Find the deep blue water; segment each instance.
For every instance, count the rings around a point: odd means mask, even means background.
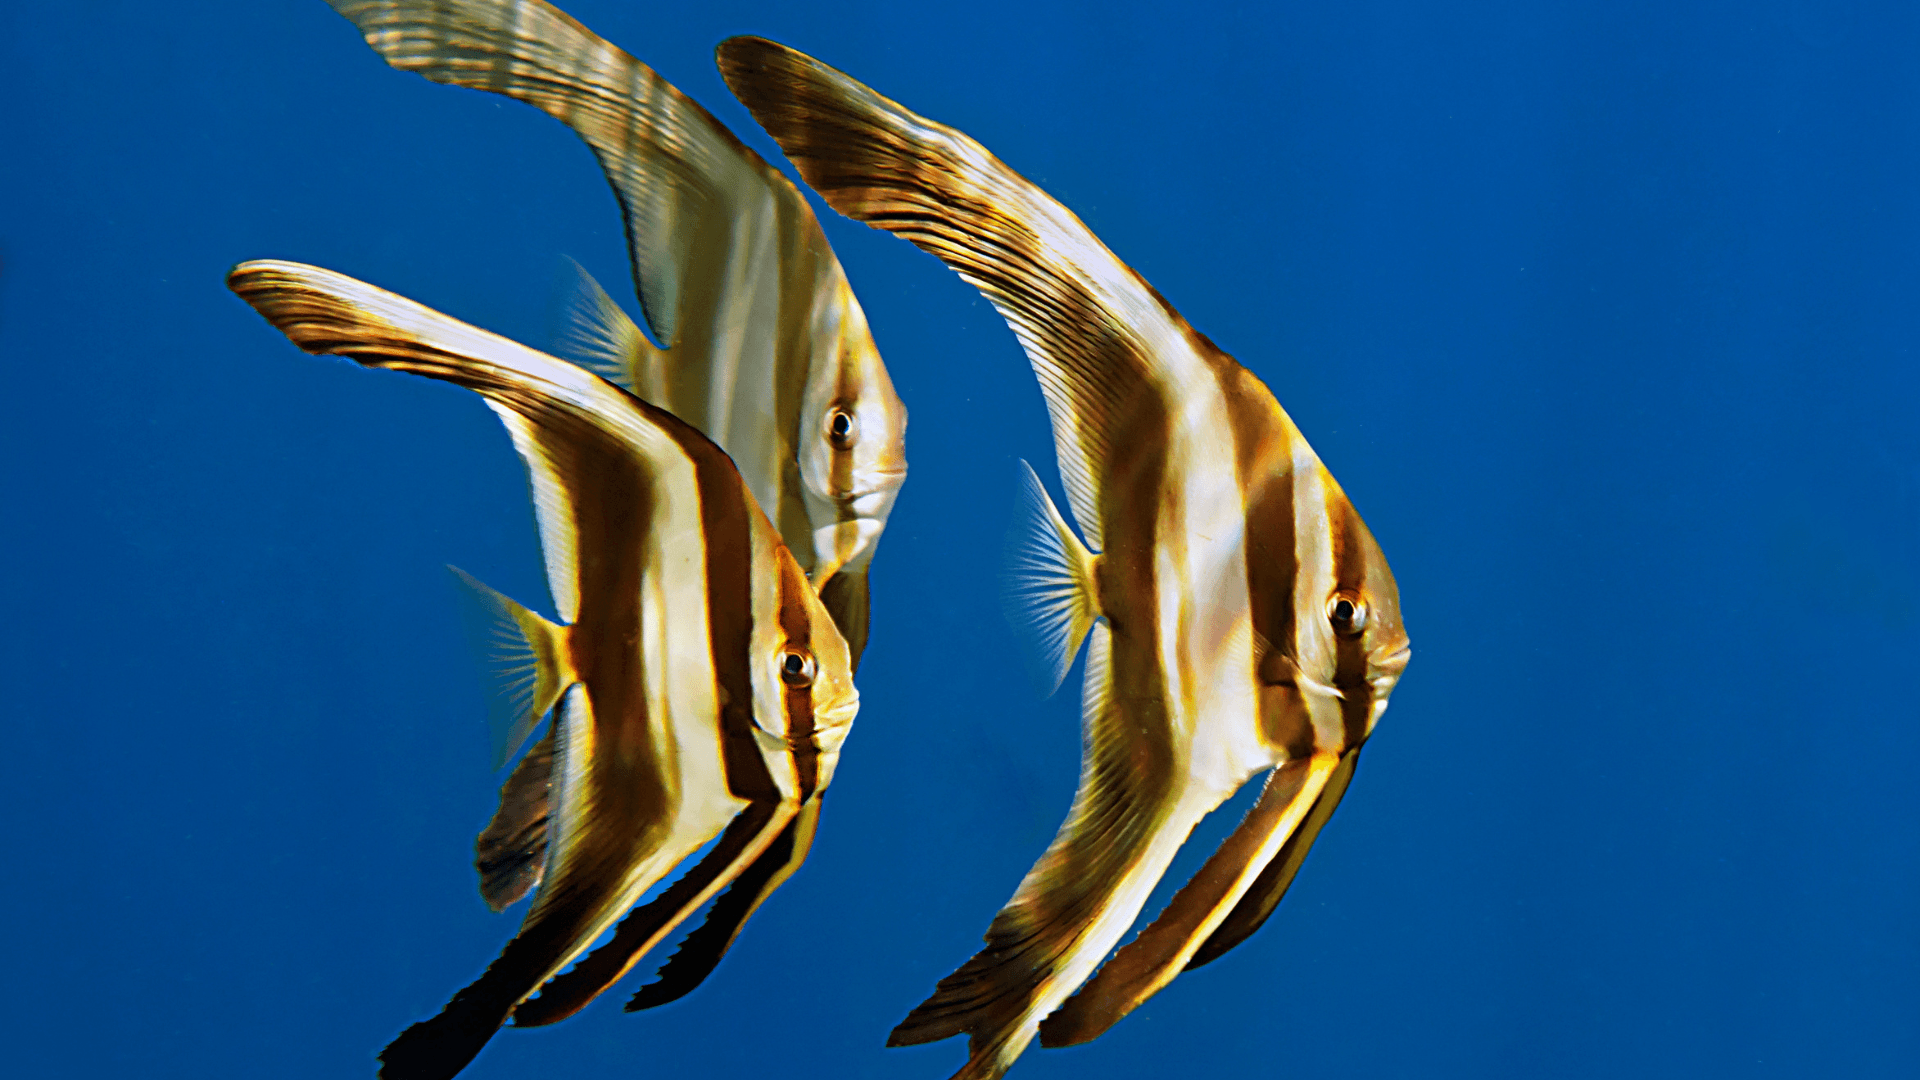
[[[1060,198],[1194,323],[1268,382],[1368,519],[1399,579],[1415,657],[1348,796],[1276,917],[1244,947],[1173,985],[1090,1047],[1027,1053],[1016,1077],[1906,1076],[1920,1060],[1920,719],[1911,691],[1920,597],[1920,9],[1893,3],[1288,4],[1174,14],[1154,6],[1066,10],[1032,0],[944,7],[570,1],[568,10],[654,66],[773,160],[783,160],[719,82],[710,49],[727,34],[757,32],[806,50],[983,143]],[[303,356],[221,286],[236,260],[289,257],[352,273],[536,346],[553,340],[568,254],[630,298],[618,211],[587,149],[529,107],[389,70],[323,3],[101,3],[0,5],[0,611],[8,697],[0,1061],[15,1076],[365,1077],[380,1046],[477,974],[515,927],[474,892],[470,841],[493,807],[484,700],[444,563],[546,606],[524,476],[497,421],[465,390]],[[911,415],[909,477],[878,559],[862,704],[810,863],[757,915],[711,981],[673,1007],[627,1016],[617,991],[562,1026],[500,1034],[471,1077],[723,1076],[945,1077],[964,1057],[960,1042],[884,1051],[886,1031],[963,959],[1065,813],[1078,766],[1077,683],[1045,702],[1028,689],[992,588],[1020,456],[1056,482],[1042,401],[1013,337],[985,301],[930,256],[821,210]]]

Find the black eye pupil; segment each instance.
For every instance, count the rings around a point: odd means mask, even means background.
[[[784,665],[785,671],[789,674],[799,674],[804,668],[805,663],[803,659],[796,654],[788,654],[785,658]]]
[[[1349,600],[1342,599],[1337,602],[1334,612],[1335,621],[1342,624],[1350,623],[1355,609]]]
[[[835,437],[844,437],[851,431],[851,419],[846,413],[837,413],[832,417],[830,430]]]

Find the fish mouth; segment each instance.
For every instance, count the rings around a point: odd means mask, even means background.
[[[851,690],[847,698],[829,710],[825,710],[820,713],[822,717],[832,721],[835,726],[842,726],[851,724],[857,715],[860,704],[858,690]]]
[[[856,717],[859,702],[856,697],[842,705],[816,713],[814,730],[807,738],[809,747],[821,753],[838,750],[838,745],[852,725]],[[823,745],[822,735],[827,736],[832,745]]]
[[[1367,679],[1373,701],[1369,730],[1385,711],[1388,699],[1397,685],[1410,658],[1411,650],[1409,643],[1379,658],[1369,657],[1369,663],[1374,672]]]
[[[1398,649],[1383,656],[1373,657],[1369,659],[1373,666],[1389,671],[1397,675],[1404,670],[1410,660],[1411,652],[1410,642],[1401,645]]]
[[[829,499],[838,504],[849,504],[871,496],[898,490],[903,484],[908,470],[903,466],[897,469],[887,470],[866,470],[865,475],[877,478],[876,482],[859,488],[829,493]]]

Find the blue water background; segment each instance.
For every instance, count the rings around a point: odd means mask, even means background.
[[[570,2],[577,17],[646,60],[774,161],[782,160],[716,77],[710,49],[727,34],[757,32],[809,51],[982,142],[1069,206],[1203,331],[1267,381],[1372,525],[1400,581],[1415,657],[1346,799],[1275,918],[1241,949],[1174,984],[1090,1047],[1027,1053],[1016,1077],[1912,1076],[1920,1054],[1920,726],[1911,684],[1920,606],[1920,9],[1897,3],[1091,5]],[[547,608],[523,473],[497,421],[465,390],[303,356],[221,286],[234,261],[281,256],[341,269],[534,345],[553,341],[568,254],[630,300],[618,211],[589,153],[562,125],[520,104],[391,71],[323,3],[104,3],[0,5],[0,654],[6,658],[7,885],[0,897],[0,1069],[14,1076],[369,1076],[377,1049],[480,972],[514,928],[475,895],[469,843],[493,807],[483,692],[444,563]],[[1044,702],[1029,690],[993,589],[1020,456],[1058,488],[1043,404],[1011,333],[969,286],[908,244],[821,211],[912,416],[909,477],[877,563],[862,705],[811,861],[754,919],[711,981],[668,1009],[623,1015],[627,985],[559,1027],[501,1033],[468,1076],[945,1077],[962,1044],[883,1050],[887,1029],[963,959],[1065,813],[1077,773],[1077,684]]]

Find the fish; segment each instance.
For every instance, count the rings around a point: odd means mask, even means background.
[[[539,108],[568,126],[592,149],[622,209],[637,298],[657,348],[584,271],[569,343],[586,365],[703,431],[726,451],[828,606],[858,662],[869,632],[869,566],[904,478],[906,413],[870,333],[865,314],[809,205],[796,187],[706,110],[643,63],[544,0],[328,0],[390,66],[433,81],[505,95]]]
[[[906,474],[904,439],[908,418],[847,278],[809,205],[796,187],[709,113],[644,64],[544,0],[328,0],[390,66],[442,83],[501,94],[537,107],[570,127],[594,152],[622,210],[636,295],[656,345],[583,268],[570,310],[568,355],[615,383],[698,428],[727,452],[834,618],[858,668],[870,631],[870,565]],[[552,746],[544,740],[521,760],[502,785],[498,810],[474,842],[481,898],[501,912],[538,888],[545,865]],[[765,876],[777,886],[807,855],[799,832],[775,846],[793,861]]]
[[[1086,642],[1082,703],[1083,761],[1068,819],[987,929],[986,947],[948,977],[890,1033],[889,1046],[969,1035],[969,1057],[955,1080],[1000,1077],[1037,1035],[1045,1047],[1092,1040],[1185,970],[1212,961],[1257,930],[1270,915],[1350,783],[1359,757],[1411,655],[1395,582],[1381,549],[1345,494],[1265,384],[1200,333],[1070,211],[965,134],[918,115],[812,57],[759,37],[734,37],[716,50],[723,78],[814,190],[841,214],[899,235],[943,261],[993,302],[1026,352],[1047,404],[1071,526],[1029,465],[1023,475],[1022,578],[1014,582],[1057,684]],[[1110,957],[1197,822],[1260,772],[1267,775],[1257,804],[1154,921]]]
[[[461,575],[519,659],[518,720],[507,736],[509,752],[551,710],[551,825],[544,880],[516,934],[478,980],[456,994],[438,1015],[409,1027],[380,1054],[385,1080],[431,1080],[457,1075],[504,1023],[552,1023],[584,1007],[711,899],[715,906],[681,953],[681,982],[729,940],[810,840],[819,807],[858,709],[849,648],[794,558],[722,450],[692,426],[581,368],[341,274],[297,262],[242,262],[227,277],[230,288],[303,350],[451,382],[477,392],[503,422],[529,474],[546,572],[558,619],[553,621]],[[634,906],[646,891],[718,836],[694,868],[646,904]],[[609,942],[583,957],[591,943],[611,928]]]

